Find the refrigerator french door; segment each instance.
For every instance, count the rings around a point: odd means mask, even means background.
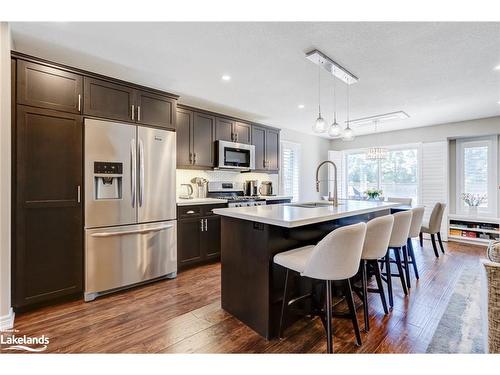
[[[85,119],[85,126],[85,284],[85,301],[94,300],[99,295],[140,283],[163,277],[175,277],[177,269],[176,255],[177,251],[176,231],[175,174],[175,133],[159,129],[149,128],[134,125],[90,119]]]

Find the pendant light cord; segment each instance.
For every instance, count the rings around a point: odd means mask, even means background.
[[[318,60],[318,103],[319,117],[321,117],[321,89],[320,72],[320,60]]]
[[[347,85],[347,128],[351,129],[350,128],[349,116],[350,108],[350,104],[349,87],[349,82]]]
[[[334,124],[338,123],[337,122],[336,117],[336,101],[337,103],[336,96],[336,85],[335,70],[335,66],[333,69],[333,77],[334,75],[333,82],[333,87],[334,105]]]

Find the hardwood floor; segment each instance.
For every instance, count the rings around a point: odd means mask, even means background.
[[[50,339],[47,352],[72,353],[321,353],[326,351],[326,342],[323,327],[319,319],[303,319],[296,323],[285,332],[286,339],[267,341],[220,308],[220,264],[211,264],[180,273],[177,279],[162,281],[98,299],[90,303],[79,301],[44,308],[31,312],[17,315],[15,322],[16,335],[38,336],[44,334]],[[370,294],[370,332],[362,332],[363,346],[355,346],[351,322],[346,319],[334,319],[334,352],[339,353],[420,353],[425,352],[462,270],[469,265],[477,263],[485,248],[446,242],[447,253],[436,260],[429,240],[424,242],[424,249],[419,248],[415,240],[415,250],[420,273],[420,281],[412,283],[410,295],[405,298],[398,282],[394,282],[395,306],[388,316],[384,315],[379,296],[375,294]],[[364,327],[362,309],[358,309],[360,328]]]

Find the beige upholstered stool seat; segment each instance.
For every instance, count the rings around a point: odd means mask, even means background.
[[[274,256],[274,263],[278,264],[284,267],[300,273],[303,272],[308,261],[315,246],[313,245],[309,245],[281,253]]]

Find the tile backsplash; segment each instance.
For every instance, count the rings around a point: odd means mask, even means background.
[[[278,174],[257,173],[255,172],[244,173],[221,170],[205,171],[199,170],[177,169],[176,172],[176,184],[177,196],[179,196],[181,184],[191,184],[194,190],[194,195],[196,198],[196,192],[195,185],[190,181],[195,177],[201,177],[206,179],[209,181],[222,181],[243,182],[247,180],[258,180],[258,187],[262,181],[272,181],[274,193],[279,195],[279,183]]]

